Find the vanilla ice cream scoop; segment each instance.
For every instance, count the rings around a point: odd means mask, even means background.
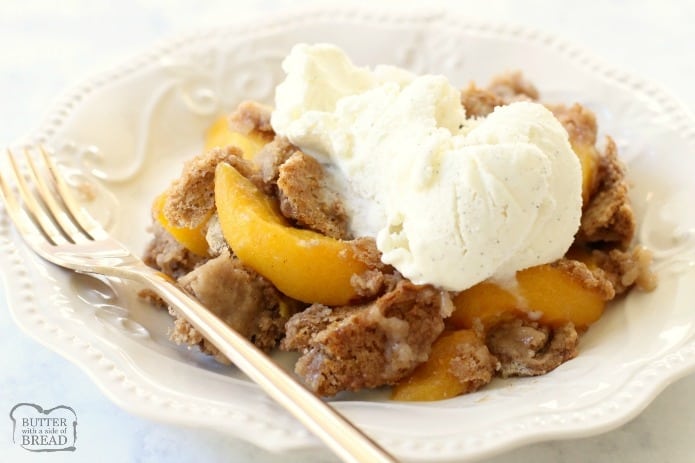
[[[484,119],[467,119],[457,90],[442,76],[427,75],[418,77],[395,67],[379,66],[372,70],[354,66],[341,50],[331,45],[296,45],[283,63],[287,79],[277,87],[275,107],[271,121],[275,131],[324,163],[352,218],[351,225],[354,235],[375,237],[384,262],[392,265],[412,282],[433,284],[457,292],[489,278],[506,278],[525,268],[553,261],[565,255],[578,229],[582,208],[580,163],[569,144],[567,132],[549,110],[537,103],[520,102],[500,107]]]

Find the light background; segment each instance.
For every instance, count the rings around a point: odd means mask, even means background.
[[[0,462],[40,461],[45,462],[226,462],[276,463],[289,461],[328,462],[333,460],[327,452],[287,456],[269,454],[237,440],[216,433],[154,423],[123,412],[105,398],[82,371],[17,330],[8,313],[4,299],[4,288],[0,288]],[[46,108],[72,85],[129,57],[159,40],[228,20],[317,2],[274,0],[233,1],[153,0],[92,1],[80,0],[0,0],[0,144],[9,144],[37,126]],[[691,111],[695,111],[695,1],[597,1],[507,0],[437,2],[479,18],[519,23],[540,28],[578,43],[620,68],[661,84],[681,99]],[[591,461],[658,462],[692,462],[695,457],[695,378],[692,374],[667,388],[640,416],[617,430],[595,437],[531,445],[490,459],[486,463],[570,463]],[[49,407],[63,403],[74,407],[78,417],[77,453],[31,454],[11,444],[11,423],[7,414],[13,405],[24,400]],[[397,8],[428,4],[424,2],[373,0],[369,2]]]

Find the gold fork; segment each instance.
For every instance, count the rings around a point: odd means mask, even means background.
[[[62,267],[82,272],[129,279],[145,284],[159,295],[281,406],[291,413],[345,462],[397,462],[394,458],[340,414],[275,364],[260,350],[177,286],[168,276],[149,267],[105,231],[73,197],[56,166],[42,145],[34,150],[24,149],[24,157],[28,167],[26,179],[15,156],[8,148],[7,155],[11,168],[0,171],[0,193],[8,213],[27,245],[44,259]],[[34,160],[38,155],[41,165]]]

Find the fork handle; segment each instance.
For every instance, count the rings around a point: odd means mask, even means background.
[[[353,425],[337,411],[331,407],[278,366],[263,352],[185,292],[170,278],[166,275],[148,268],[148,271],[140,273],[140,277],[182,316],[188,321],[242,371],[264,390],[267,394],[288,411],[328,446],[343,462],[360,463],[397,463],[396,459]]]

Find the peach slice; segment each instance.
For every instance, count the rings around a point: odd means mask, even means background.
[[[243,159],[252,160],[258,152],[269,141],[258,132],[252,132],[248,134],[244,134],[230,130],[226,114],[217,118],[207,131],[205,138],[205,151],[215,147],[233,145],[238,147],[243,152]]]
[[[433,344],[429,359],[417,367],[410,375],[393,387],[391,399],[401,401],[431,401],[449,398],[473,391],[489,382],[494,372],[491,355],[484,358],[478,358],[472,353],[479,349],[485,349],[483,342],[478,338],[473,330],[462,330],[444,332]],[[456,374],[457,367],[456,360],[463,358],[474,364],[475,376],[470,378],[462,378],[460,373]],[[490,363],[487,369],[481,363]]]
[[[356,257],[350,242],[339,240],[311,231],[292,227],[278,211],[277,205],[251,182],[229,164],[223,162],[217,166],[215,178],[215,201],[223,234],[227,242],[239,259],[272,282],[281,292],[295,299],[309,303],[320,303],[333,306],[347,304],[357,295],[350,282],[352,276],[367,271],[366,265]]]
[[[578,157],[580,161],[582,172],[582,192],[583,206],[587,205],[594,191],[599,161],[599,153],[593,144],[579,143],[572,143],[573,150]]]
[[[450,325],[458,329],[465,329],[474,327],[476,320],[482,323],[483,327],[491,327],[503,320],[514,317],[525,317],[521,308],[525,303],[519,300],[517,294],[493,283],[485,281],[459,293],[453,299],[455,309],[447,321]]]
[[[476,320],[481,322],[484,328],[492,326],[501,320],[513,316],[522,317],[538,321],[543,324],[559,325],[570,321],[578,327],[586,327],[599,319],[603,312],[606,303],[612,296],[585,277],[591,273],[584,263],[571,261],[574,269],[567,266],[549,264],[532,267],[516,273],[516,285],[504,287],[491,282],[482,282],[458,294],[454,299],[455,310],[448,322],[458,328],[469,328],[474,326]]]
[[[188,228],[173,226],[166,217],[163,211],[166,198],[166,193],[161,193],[155,200],[153,204],[153,213],[156,219],[164,229],[168,231],[174,238],[178,242],[188,250],[200,256],[208,256],[208,243],[206,239],[207,220],[204,220],[197,228]]]

